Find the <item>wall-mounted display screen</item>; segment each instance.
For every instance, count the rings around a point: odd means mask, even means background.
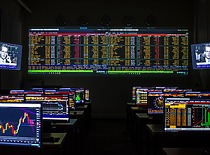
[[[21,63],[22,61],[21,62],[22,56],[22,45],[18,44],[14,44],[5,42],[0,42],[0,69],[9,70],[21,70]]]
[[[122,75],[133,76],[153,74],[156,75],[188,75],[188,64],[189,34],[188,29],[184,28],[128,28],[124,27],[112,28],[100,27],[102,28],[84,27],[55,27],[53,28],[49,27],[41,28],[30,28],[28,32],[29,40],[28,70],[28,74],[55,74],[88,75]]]
[[[210,69],[210,43],[201,43],[199,44],[192,44],[191,47],[192,65],[193,69]]]

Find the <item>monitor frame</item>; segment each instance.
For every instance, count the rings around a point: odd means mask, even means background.
[[[1,120],[1,125],[0,123],[1,128],[0,141],[0,147],[14,147],[35,148],[42,148],[42,107],[41,102],[36,102],[32,103],[28,102],[20,102],[22,103],[16,102],[0,102]],[[6,135],[8,136],[3,135],[8,131],[6,130],[11,131],[11,134]],[[20,124],[26,123],[21,121],[26,121],[26,117],[27,119],[27,124],[23,125]],[[32,127],[36,129],[31,132],[28,132],[29,130],[31,131]],[[15,131],[15,126],[14,124],[16,120],[17,125]],[[23,116],[19,115],[24,111]],[[5,128],[5,125],[8,125],[8,129]],[[12,117],[11,117],[11,115],[14,115],[18,117]],[[2,125],[2,123],[3,122],[6,124]],[[13,130],[8,130],[11,128]],[[17,118],[17,120],[13,119]],[[23,129],[24,127],[24,131],[22,131]],[[31,129],[28,128],[31,127]],[[7,116],[9,117],[4,117]]]
[[[207,124],[209,123],[205,118],[208,116],[203,117],[205,113],[199,113],[197,112],[201,112],[199,110],[202,112],[208,113],[208,109],[210,108],[210,101],[208,97],[208,99],[202,98],[192,98],[186,97],[180,98],[165,98],[164,103],[164,131],[167,132],[210,132],[210,125]],[[171,123],[170,121],[170,115],[174,116]],[[178,116],[180,122],[176,121]],[[201,123],[204,121],[206,123]],[[196,111],[198,115],[196,115]],[[173,109],[172,110],[172,111],[169,110]]]

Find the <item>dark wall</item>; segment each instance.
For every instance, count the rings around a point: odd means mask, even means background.
[[[5,1],[1,2],[0,9],[0,40],[1,42],[5,42],[17,44],[21,44],[22,38],[21,40],[22,33],[21,35],[22,31],[21,30],[22,22],[20,19],[20,10],[21,10],[20,6],[19,6],[11,0],[7,0],[9,1]],[[0,70],[0,89],[7,89],[20,88],[21,86],[21,71],[14,71]]]
[[[161,26],[188,26],[192,24],[193,12],[193,2],[184,2],[180,0],[174,1],[161,0],[157,1],[153,0],[141,1],[137,2],[133,0],[127,2],[123,2],[118,0],[112,0],[94,2],[93,0],[83,1],[74,1],[62,0],[56,1],[44,0],[46,1],[38,0],[34,1],[34,0],[29,1],[25,0],[26,4],[31,8],[32,12],[28,18],[23,18],[28,24],[28,26],[41,25],[56,25],[56,16],[61,16],[65,17],[66,21],[66,25],[78,25],[78,21],[81,16],[87,16],[89,20],[88,24],[94,26],[100,24],[100,20],[102,16],[107,15],[110,17],[110,25],[115,26],[120,25],[121,27],[123,18],[127,15],[131,15],[134,20],[134,25],[141,26],[145,26],[145,20],[149,16],[153,15],[156,19],[156,25]]]

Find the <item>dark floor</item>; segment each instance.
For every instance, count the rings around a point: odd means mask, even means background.
[[[130,135],[128,133],[126,126],[126,120],[122,119],[93,119],[91,124],[91,128],[88,135],[85,140],[85,144],[82,150],[82,155],[120,155],[124,154],[131,155],[137,155],[137,152],[134,145],[131,141]]]

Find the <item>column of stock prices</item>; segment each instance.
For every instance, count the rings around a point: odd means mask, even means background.
[[[79,75],[77,74],[96,75],[128,75],[157,74],[171,74],[188,75],[188,64],[189,34],[188,29],[180,28],[134,28],[95,28],[81,27],[77,28],[67,27],[61,28],[37,28],[29,29],[29,44],[28,67],[28,74],[65,74],[63,73]]]

